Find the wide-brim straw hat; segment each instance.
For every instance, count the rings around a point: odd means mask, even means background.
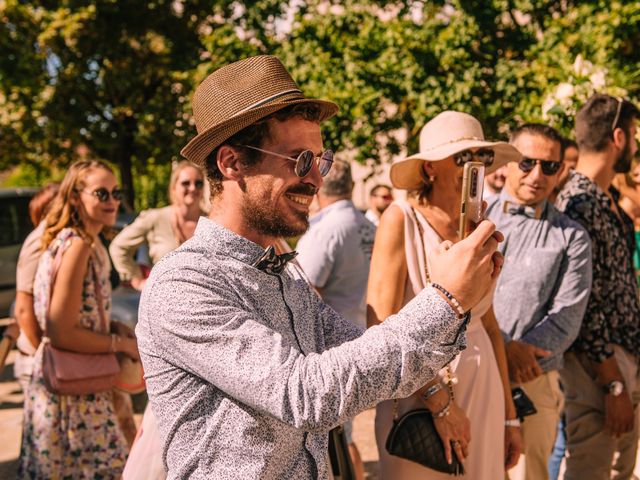
[[[521,154],[515,147],[505,142],[485,141],[483,130],[479,121],[469,114],[455,111],[446,111],[437,115],[422,128],[420,135],[420,146],[419,153],[410,156],[393,164],[390,171],[390,178],[394,187],[400,189],[413,190],[421,188],[424,183],[421,171],[425,161],[441,161],[467,149],[490,148],[495,151],[494,163],[486,169],[488,174],[509,162],[520,160]]]
[[[289,106],[299,104],[314,104],[319,109],[321,122],[337,114],[338,107],[335,103],[305,97],[282,63],[277,57],[264,55],[252,57],[227,65],[213,72],[198,86],[192,100],[193,114],[197,131],[197,135],[182,149],[181,154],[191,161],[203,167],[208,154],[234,134],[271,114]]]

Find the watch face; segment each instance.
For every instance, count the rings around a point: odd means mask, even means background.
[[[623,392],[624,386],[622,382],[618,381],[612,381],[609,385],[609,392],[614,396],[619,396]]]

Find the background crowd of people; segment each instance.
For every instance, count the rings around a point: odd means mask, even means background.
[[[638,289],[640,206],[640,167],[632,165],[636,152],[636,122],[640,114],[632,102],[596,94],[577,112],[576,142],[563,138],[549,125],[525,124],[513,129],[508,143],[485,140],[480,122],[466,113],[447,111],[435,116],[421,130],[419,152],[392,165],[391,186],[377,185],[370,191],[370,209],[360,212],[351,201],[353,181],[348,163],[336,159],[317,192],[318,211],[297,243],[297,262],[309,284],[330,307],[362,330],[375,328],[397,314],[431,284],[431,260],[443,246],[457,243],[463,165],[471,159],[485,164],[486,215],[505,237],[498,249],[505,258],[502,273],[466,319],[466,348],[432,379],[406,398],[388,399],[377,404],[375,432],[379,453],[381,478],[448,478],[445,474],[388,453],[387,439],[397,417],[421,407],[430,411],[448,463],[455,457],[464,464],[466,479],[500,479],[525,455],[519,478],[536,479],[557,478],[559,460],[566,458],[566,479],[632,478],[638,443],[640,312]],[[164,478],[162,443],[153,412],[148,407],[125,471],[133,438],[131,401],[116,388],[80,396],[51,393],[43,366],[44,345],[79,354],[114,353],[141,360],[134,330],[110,319],[111,267],[137,290],[143,290],[148,274],[134,260],[139,247],[147,246],[152,266],[193,237],[200,218],[206,215],[203,198],[207,177],[199,164],[184,160],[173,169],[169,191],[170,206],[144,211],[113,239],[109,238],[122,195],[110,166],[100,161],[80,161],[71,166],[60,185],[49,185],[32,200],[31,215],[35,229],[22,246],[17,274],[16,317],[21,330],[15,372],[25,395],[23,434],[19,478],[119,478]],[[348,420],[344,426],[356,478],[363,478],[364,473]],[[524,412],[513,392],[524,393],[535,408]],[[144,441],[156,446],[141,449]]]

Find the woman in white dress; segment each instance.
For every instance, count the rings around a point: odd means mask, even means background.
[[[470,115],[457,112],[443,112],[425,125],[421,132],[420,153],[393,165],[390,177],[395,187],[411,191],[408,200],[394,202],[383,215],[375,240],[367,298],[369,327],[397,311],[429,283],[429,255],[444,241],[456,242],[458,232],[463,166],[468,161],[483,161],[489,171],[520,157],[515,148],[503,142],[485,142],[480,123]],[[398,400],[395,406],[398,417],[411,410],[425,407],[432,412],[436,429],[445,446],[445,454],[449,463],[454,455],[464,463],[465,478],[477,480],[492,480],[504,478],[506,470],[514,465],[519,455],[521,442],[518,424],[509,386],[503,340],[492,309],[492,291],[472,311],[466,333],[467,347],[439,376],[410,397]],[[380,459],[381,479],[444,479],[450,476],[389,454],[384,447],[394,419],[394,399],[378,405],[375,428]]]

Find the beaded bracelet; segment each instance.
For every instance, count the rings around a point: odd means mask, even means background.
[[[452,402],[452,400],[450,396],[449,395],[447,404],[438,412],[434,413],[431,414],[434,419],[438,419],[443,418],[449,415]]]
[[[450,304],[460,317],[464,316],[466,313],[462,307],[460,303],[450,292],[440,285],[436,283],[431,283],[431,286],[439,291],[444,294]]]

